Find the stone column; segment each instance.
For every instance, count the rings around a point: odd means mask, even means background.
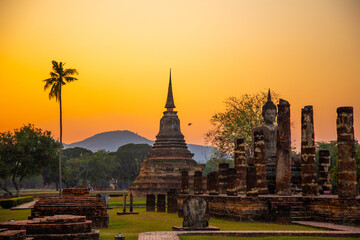
[[[164,212],[166,211],[166,207],[165,194],[158,194],[157,197],[157,212]]]
[[[259,194],[263,195],[268,193],[268,190],[266,176],[266,168],[265,147],[265,143],[264,134],[263,130],[259,129],[254,131],[254,163],[256,170],[256,187],[258,191],[258,195]]]
[[[210,195],[217,195],[219,194],[218,177],[218,172],[214,171],[209,173],[208,172],[207,179],[207,193]]]
[[[123,212],[126,212],[126,199],[127,195],[125,193],[123,196]]]
[[[246,176],[246,184],[247,188],[246,195],[249,196],[258,196],[258,191],[256,181],[256,168],[254,165],[254,159],[252,158],[248,158],[248,164]]]
[[[177,211],[177,194],[175,189],[170,189],[170,190],[167,194],[167,212],[170,213],[176,213]]]
[[[318,178],[319,192],[322,194],[326,193],[330,194],[332,189],[332,186],[330,176],[330,171],[329,173],[330,167],[330,152],[327,150],[320,150],[319,153],[319,180]]]
[[[238,194],[245,194],[246,192],[246,174],[247,162],[246,164],[245,146],[244,139],[240,138],[236,139],[235,143],[234,158],[234,163],[236,171],[236,190]]]
[[[133,195],[134,194],[130,193],[130,212],[133,212]]]
[[[146,199],[146,211],[155,211],[155,195],[151,194],[147,194]]]
[[[315,144],[314,135],[313,112],[313,106],[305,106],[301,112],[301,158],[302,180],[302,195],[307,196],[318,195],[317,174],[317,170],[315,158]]]
[[[230,196],[235,196],[237,195],[236,180],[236,172],[235,168],[228,168],[227,171],[227,195]]]
[[[356,169],[355,154],[354,134],[353,121],[353,107],[339,107],[337,110],[337,131],[338,153],[338,192],[339,198],[344,199],[352,199],[356,197],[357,193]]]
[[[276,178],[276,193],[279,195],[291,195],[291,141],[290,118],[290,104],[286,101],[280,98],[278,106],[278,115],[277,119],[278,123],[277,144],[277,155]]]
[[[218,175],[219,189],[219,193],[222,194],[226,194],[227,184],[227,169],[229,168],[229,164],[227,163],[220,163],[219,166]]]
[[[185,170],[181,172],[181,193],[184,194],[189,194],[189,176],[188,171],[185,171]]]
[[[202,176],[202,172],[200,171],[195,171],[194,178],[194,194],[199,195],[197,194],[202,194],[203,192]]]

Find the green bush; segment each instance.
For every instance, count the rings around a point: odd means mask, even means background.
[[[8,199],[0,200],[0,207],[8,209],[17,206],[24,203],[30,202],[34,200],[34,197],[32,196],[27,196],[23,197],[20,197]]]

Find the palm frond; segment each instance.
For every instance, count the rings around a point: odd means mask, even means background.
[[[53,60],[52,62],[53,66],[54,67],[52,67],[55,72],[57,72],[57,69],[59,69],[59,65],[58,62]]]
[[[45,90],[49,88],[56,80],[56,78],[51,78],[43,80],[45,82],[44,89]]]
[[[54,72],[50,72],[50,76],[53,78],[56,78],[60,76],[58,74]]]
[[[64,79],[68,82],[72,82],[79,79],[72,77],[64,77]]]
[[[65,69],[63,75],[64,76],[65,76],[76,75],[74,74],[78,75],[78,73],[76,69]]]

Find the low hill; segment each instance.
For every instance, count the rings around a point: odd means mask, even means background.
[[[121,146],[131,143],[138,144],[148,144],[152,146],[154,142],[137,134],[126,130],[121,131],[112,131],[100,133],[88,138],[81,141],[69,144],[64,144],[64,148],[82,147],[90,150],[94,152],[103,149],[114,152]],[[188,144],[190,152],[194,153],[194,160],[200,163],[204,163],[210,158],[212,147],[200,145]]]

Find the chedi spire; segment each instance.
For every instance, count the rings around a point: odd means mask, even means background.
[[[172,89],[171,74],[171,68],[170,70],[169,84],[168,91],[167,99],[166,103],[165,108],[167,108],[168,111],[172,111],[175,107],[173,97]]]

